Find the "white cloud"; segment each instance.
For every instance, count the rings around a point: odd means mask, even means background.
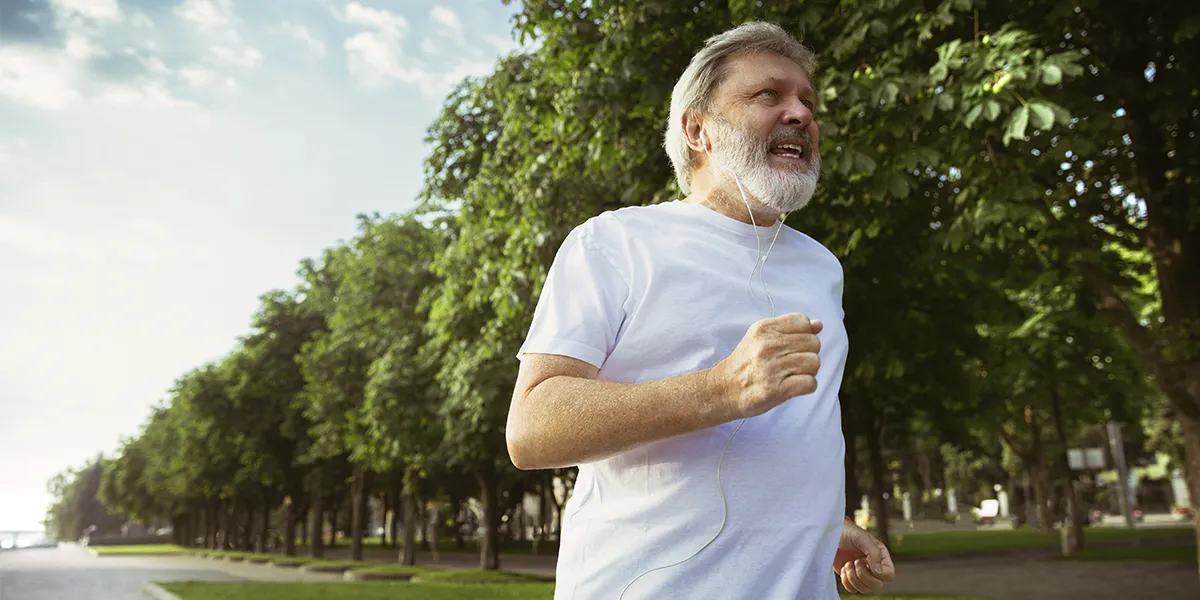
[[[352,2],[347,5],[342,17],[348,23],[372,27],[389,36],[400,37],[408,28],[408,24],[403,16],[385,10],[366,7],[357,2]]]
[[[197,88],[203,88],[208,87],[215,83],[218,75],[215,71],[201,66],[189,66],[178,70],[179,77],[185,81],[189,86]]]
[[[458,16],[450,9],[439,5],[436,5],[431,8],[430,15],[431,20],[440,25],[452,31],[457,33],[462,31],[462,23]]]
[[[490,72],[494,65],[493,61],[466,61],[446,67],[430,67],[405,54],[403,46],[408,29],[408,22],[400,15],[383,10],[365,7],[352,1],[338,17],[347,22],[368,28],[352,36],[344,42],[348,70],[361,87],[368,89],[381,88],[399,82],[414,86],[427,98],[443,97],[452,86],[466,76]],[[457,16],[445,9],[439,11],[435,8],[430,15],[444,27],[459,23]],[[426,38],[420,46],[422,51],[432,54],[436,52],[436,46]]]
[[[155,28],[155,22],[142,12],[135,12],[130,20],[132,25],[138,28]]]
[[[479,37],[491,45],[496,52],[502,55],[507,54],[519,47],[517,41],[510,36],[508,37],[490,34],[484,34]]]
[[[301,42],[316,56],[324,57],[327,53],[325,43],[318,39],[304,26],[286,21],[280,24],[280,28],[292,38]]]
[[[26,255],[40,257],[63,257],[90,263],[100,262],[100,258],[93,243],[85,238],[45,224],[29,220],[23,220],[0,214],[0,247]]]
[[[347,5],[342,17],[347,22],[364,26],[371,29],[356,34],[346,40],[344,46],[347,56],[347,65],[350,72],[363,87],[384,87],[393,80],[408,81],[416,76],[412,68],[404,66],[404,56],[401,45],[408,28],[407,21],[400,15],[384,10],[365,7],[355,1]]]
[[[176,108],[199,109],[198,105],[191,101],[174,97],[161,81],[144,81],[129,85],[109,85],[93,99],[96,104],[143,109],[163,109]]]
[[[79,102],[81,97],[74,84],[79,72],[79,63],[65,55],[25,46],[0,46],[0,96],[41,109],[55,110],[65,108]]]
[[[162,59],[156,56],[151,56],[147,58],[143,57],[139,57],[140,62],[144,65],[149,73],[160,75],[167,75],[171,73],[171,71],[162,60]]]
[[[117,0],[52,0],[51,4],[55,10],[57,19],[61,23],[75,17],[80,17],[100,22],[119,21],[121,16]]]
[[[116,0],[52,0],[55,21],[65,34],[65,48],[55,49],[26,46],[0,46],[0,95],[18,103],[45,110],[62,110],[87,101],[108,105],[131,106],[139,108],[194,107],[192,103],[175,98],[165,87],[161,79],[171,71],[160,57],[142,56],[132,49],[124,50],[146,69],[133,83],[112,83],[89,68],[89,62],[96,57],[106,57],[112,54],[102,44],[108,26],[122,21],[122,15]]]
[[[218,28],[232,24],[234,19],[233,14],[231,0],[185,0],[174,9],[175,14],[182,19],[196,24],[200,29],[207,30]]]
[[[263,60],[263,55],[258,49],[248,46],[238,49],[232,48],[225,46],[217,46],[212,49],[212,53],[219,59],[225,62],[238,66],[250,69],[257,67]]]

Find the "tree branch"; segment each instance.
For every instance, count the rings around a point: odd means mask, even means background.
[[[1081,270],[1085,279],[1099,297],[1101,308],[1110,313],[1133,346],[1149,364],[1166,391],[1179,385],[1176,374],[1177,370],[1164,355],[1148,329],[1140,324],[1135,318],[1131,309],[1109,280],[1094,267],[1090,265],[1082,265]],[[1190,417],[1200,419],[1200,406],[1180,398],[1178,394],[1167,393],[1178,409]]]

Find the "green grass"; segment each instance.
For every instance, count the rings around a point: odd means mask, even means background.
[[[899,533],[892,535],[891,552],[898,558],[906,557],[952,555],[1023,549],[1054,548],[1062,544],[1058,533],[1047,535],[1035,529],[1025,528],[1016,530],[962,530],[909,534]],[[1088,544],[1189,535],[1193,531],[1191,527],[1132,529],[1096,527],[1085,529],[1085,540]]]
[[[478,584],[491,583],[511,583],[544,581],[543,578],[530,574],[507,571],[461,570],[443,570],[424,573],[420,574],[419,578],[421,582],[445,582]]]
[[[389,574],[405,574],[424,575],[430,573],[442,571],[441,567],[417,565],[385,564],[375,564],[373,565],[351,569],[356,573]]]
[[[464,600],[488,598],[515,600],[551,600],[553,596],[553,584],[543,583],[539,584],[507,583],[489,585],[473,584],[388,582],[339,583],[223,583],[167,582],[158,585],[185,600],[416,600]]]
[[[165,554],[190,554],[193,550],[170,544],[151,544],[149,545],[96,546],[89,546],[90,549],[95,551],[98,555],[106,556],[162,555]]]
[[[1095,561],[1141,561],[1164,562],[1177,562],[1189,564],[1194,566],[1198,561],[1197,550],[1196,546],[1163,546],[1161,547],[1143,547],[1085,550],[1068,557],[1060,557],[1064,560]]]
[[[549,600],[553,598],[553,583],[456,584],[452,583],[367,582],[361,583],[228,583],[166,582],[158,585],[185,600],[423,600],[473,600],[477,599],[522,600]],[[964,597],[906,596],[885,597],[869,596],[875,600],[978,600]]]

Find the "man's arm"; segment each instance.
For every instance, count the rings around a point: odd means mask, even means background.
[[[506,432],[508,451],[515,466],[520,469],[543,469],[565,467],[606,458],[641,444],[718,425],[733,419],[732,404],[723,401],[719,383],[709,370],[641,384],[621,384],[595,380],[599,369],[587,363],[570,357],[545,354],[528,354],[522,361],[509,413]]]
[[[548,354],[526,354],[522,361],[509,412],[506,434],[510,458],[519,469],[544,469],[570,466],[603,459],[648,442],[709,428],[738,418],[759,415],[792,397],[815,392],[821,323],[795,313],[754,323],[732,354],[713,368],[646,383],[628,384],[597,381],[598,368],[574,358]]]

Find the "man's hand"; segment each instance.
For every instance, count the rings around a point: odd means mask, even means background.
[[[893,581],[895,576],[895,566],[885,545],[849,520],[845,518],[842,534],[832,567],[840,576],[843,587],[851,593],[866,593],[878,590],[886,583]]]
[[[731,355],[713,368],[712,373],[727,390],[727,397],[733,402],[732,413],[738,418],[757,416],[766,412],[793,397],[813,393],[817,386],[816,375],[820,365],[819,357],[820,343],[817,334],[824,328],[820,321],[811,321],[804,315],[793,313],[778,317],[761,320],[752,325]]]

